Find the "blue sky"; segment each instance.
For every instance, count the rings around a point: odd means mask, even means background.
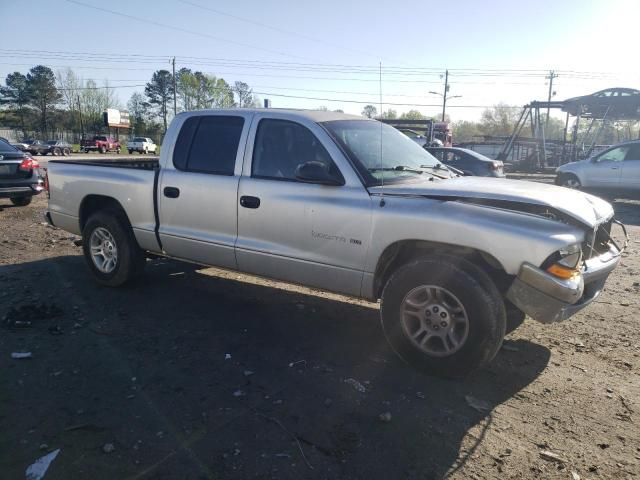
[[[640,87],[640,69],[637,65],[637,33],[640,4],[638,0],[566,1],[538,0],[534,2],[465,0],[456,2],[412,1],[398,2],[369,0],[306,2],[288,0],[219,2],[203,0],[167,0],[160,2],[136,0],[34,0],[14,1],[0,0],[0,15],[3,20],[3,39],[0,49],[0,79],[15,70],[26,72],[31,65],[46,64],[56,70],[68,65],[85,78],[110,82],[123,103],[145,83],[155,69],[170,68],[169,57],[177,56],[177,68],[185,66],[223,77],[229,82],[244,80],[276,107],[316,108],[322,106],[359,114],[363,105],[353,101],[379,103],[378,65],[381,61],[383,103],[419,104],[390,106],[400,112],[415,108],[428,115],[438,114],[441,98],[428,91],[443,91],[442,72],[451,68],[450,95],[462,95],[450,101],[448,112],[454,120],[477,118],[483,109],[474,107],[504,102],[515,105],[546,98],[548,86],[543,71],[554,69],[561,72],[554,85],[558,100],[612,86]],[[89,57],[85,54],[110,54],[109,62]],[[25,15],[41,21],[26,24]],[[275,94],[315,98],[309,99],[282,97]],[[145,23],[125,15],[148,19]],[[121,15],[95,9],[109,9]],[[268,65],[250,62],[273,62]],[[42,51],[67,53],[48,54]]]

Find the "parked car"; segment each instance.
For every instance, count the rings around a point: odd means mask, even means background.
[[[47,142],[49,149],[47,153],[51,153],[54,156],[66,156],[71,155],[72,145],[64,141],[58,140],[51,140]]]
[[[19,206],[27,206],[31,201],[33,196],[39,194],[44,188],[43,181],[40,175],[39,166],[38,162],[28,154],[17,149],[7,142],[0,140],[0,198],[9,198],[14,205]]]
[[[80,148],[86,153],[93,151],[98,151],[103,154],[112,151],[114,151],[119,154],[121,150],[121,146],[119,142],[112,137],[108,136],[101,135],[97,135],[90,139],[86,140],[82,140],[80,144]]]
[[[635,140],[613,146],[585,160],[569,163],[556,168],[556,184],[571,188],[584,188],[602,191],[626,192],[634,194],[640,193],[640,141]]]
[[[610,118],[624,118],[637,119],[640,115],[640,90],[628,88],[611,88],[596,92],[592,94],[572,98],[565,100],[562,110],[573,115],[583,115],[597,118],[601,118],[606,115]]]
[[[141,154],[156,153],[157,149],[157,145],[153,141],[153,140],[147,137],[136,137],[127,143],[127,148],[130,155],[135,151]]]
[[[398,130],[411,139],[419,145],[421,146],[425,146],[426,145],[428,141],[426,137],[415,131],[410,129],[406,129],[400,128]]]
[[[46,155],[49,150],[49,145],[41,140],[34,139],[30,139],[23,142],[29,145],[27,151],[32,155]]]
[[[173,119],[158,160],[50,161],[48,172],[49,198],[48,220],[57,227],[82,236],[85,260],[96,281],[106,286],[120,286],[143,272],[146,255],[162,255],[300,284],[374,301],[381,299],[382,328],[394,351],[407,361],[437,376],[461,376],[486,364],[498,353],[506,330],[514,328],[527,314],[545,324],[565,320],[594,300],[620,259],[620,252],[609,236],[613,221],[613,207],[604,200],[579,191],[539,183],[456,176],[429,153],[394,128],[370,119],[338,113],[266,109],[227,109],[180,113]]]
[[[503,162],[491,159],[472,150],[454,147],[425,147],[428,152],[446,165],[454,168],[464,173],[464,175],[471,176],[498,177],[505,178]]]
[[[13,146],[19,150],[24,152],[28,152],[29,150],[29,143],[21,142],[10,142],[5,140],[6,142],[11,144]]]

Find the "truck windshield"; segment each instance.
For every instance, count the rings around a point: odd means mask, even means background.
[[[321,123],[325,128],[345,151],[360,172],[368,186],[373,186],[389,182],[393,183],[431,177],[435,168],[438,177],[445,178],[452,176],[446,168],[439,169],[440,162],[415,142],[396,129],[388,125],[373,121],[365,120],[340,120]]]

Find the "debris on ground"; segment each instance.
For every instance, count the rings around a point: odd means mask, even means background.
[[[11,358],[14,359],[28,359],[32,358],[32,353],[30,352],[15,352],[11,353]]]
[[[561,463],[567,463],[567,461],[561,457],[559,455],[547,450],[543,450],[539,452],[540,457],[546,460]]]
[[[575,471],[571,471],[571,476],[572,480],[581,480],[581,479],[580,475],[576,472]]]
[[[43,456],[36,460],[36,462],[29,466],[26,470],[26,480],[41,480],[45,475],[50,465],[60,452],[60,449],[56,449],[48,454]]]
[[[491,410],[491,405],[487,401],[481,400],[469,395],[468,394],[465,398],[468,405],[474,409],[480,412],[485,412]]]
[[[39,321],[51,319],[61,316],[63,314],[63,310],[55,304],[42,302],[38,304],[33,303],[22,305],[18,307],[11,307],[3,318],[3,323],[6,328],[28,328],[33,326],[33,324]]]
[[[350,385],[357,391],[361,393],[366,393],[366,389],[364,385],[358,381],[352,378],[344,379],[344,383],[346,383]]]
[[[230,360],[232,358],[231,354],[227,353],[226,352],[224,359],[226,360]]]
[[[244,370],[243,374],[247,377],[250,376],[254,375],[254,372],[250,370]]]
[[[391,413],[389,412],[385,412],[379,415],[380,422],[381,421],[385,423],[389,423],[391,421],[392,417]]]
[[[233,396],[235,397],[239,397],[246,396],[246,393],[244,391],[240,390],[237,390],[233,392]]]
[[[114,444],[110,443],[106,443],[102,448],[102,451],[107,454],[111,453],[116,450]]]
[[[296,365],[302,363],[304,363],[306,366],[306,360],[297,360],[299,361],[291,362],[288,364],[289,368],[291,368]]]

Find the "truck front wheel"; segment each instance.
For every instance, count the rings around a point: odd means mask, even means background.
[[[107,151],[106,145],[105,147],[104,145],[99,148],[99,152],[102,154],[105,154]]]
[[[420,258],[401,267],[391,275],[383,291],[381,306],[381,320],[385,335],[392,348],[401,359],[431,375],[452,378],[463,377],[489,363],[497,353],[505,336],[506,322],[505,306],[500,293],[488,275],[474,264],[464,259],[447,255],[440,255]]]
[[[124,214],[117,210],[105,210],[93,214],[87,222],[83,230],[83,250],[85,259],[96,279],[100,284],[112,287],[121,286],[141,274],[144,268],[145,260],[144,252],[138,246],[130,226]]]

